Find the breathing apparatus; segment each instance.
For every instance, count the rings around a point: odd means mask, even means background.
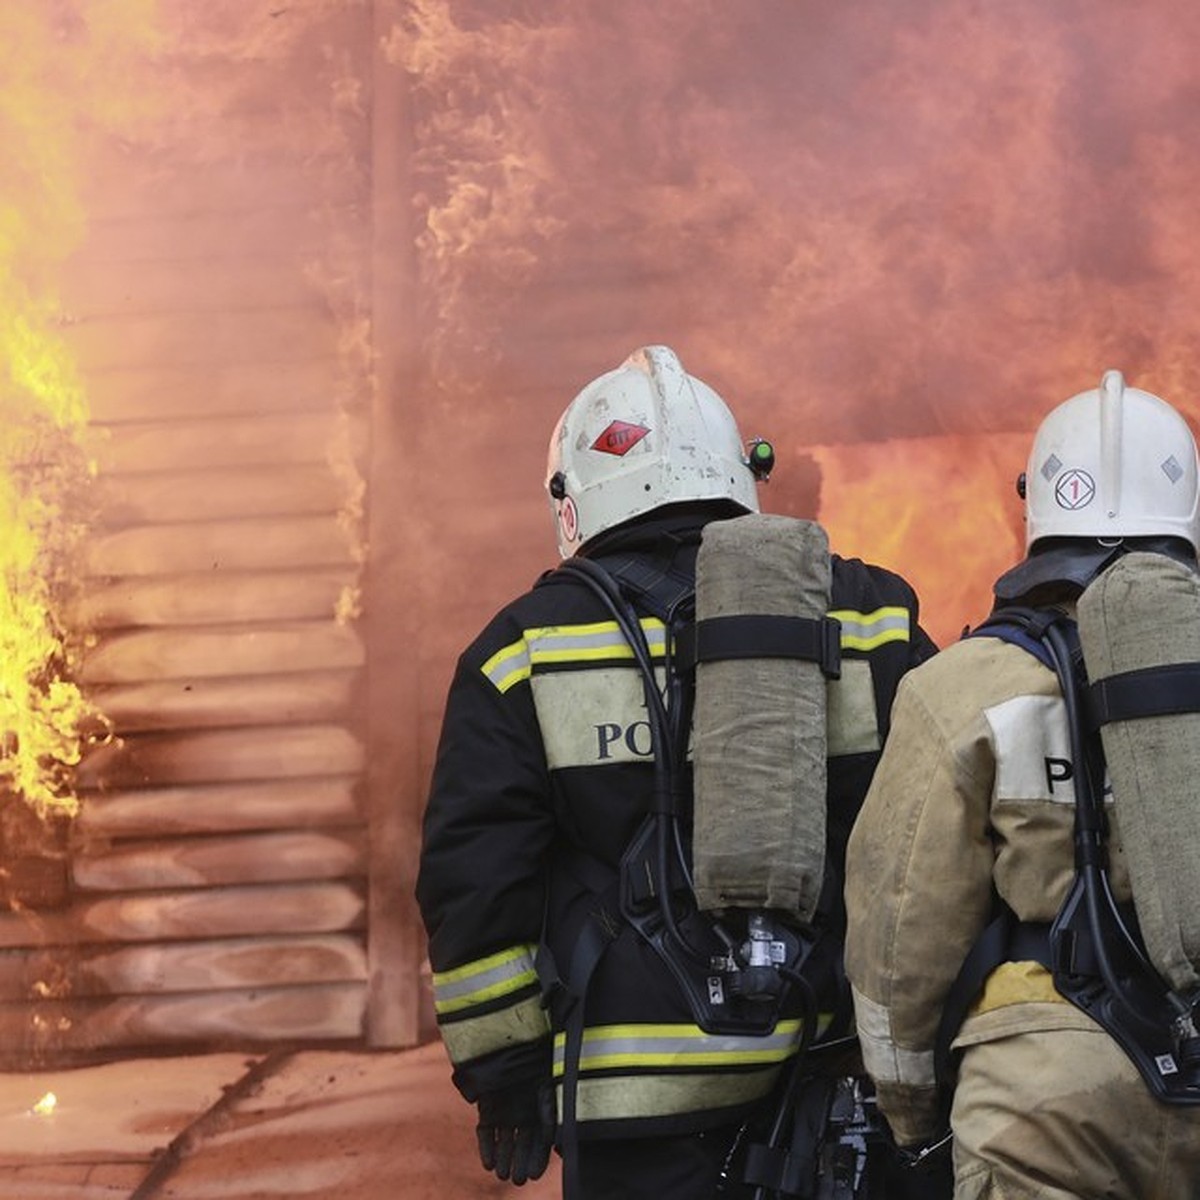
[[[1185,995],[1167,983],[1147,955],[1140,931],[1116,900],[1110,884],[1106,848],[1107,826],[1102,801],[1105,760],[1100,738],[1087,738],[1081,696],[1089,695],[1083,663],[1071,625],[1054,622],[1044,632],[1062,687],[1070,732],[1076,796],[1075,857],[1076,874],[1072,887],[1049,931],[1051,967],[1057,989],[1108,1031],[1132,1059],[1152,1092],[1165,1103],[1200,1105],[1200,1037],[1195,1024],[1200,988]]]
[[[818,676],[815,688],[796,688],[820,702],[811,725],[820,772],[810,772],[806,808],[824,817],[824,677],[837,671],[837,624],[827,620],[829,554],[823,532],[813,523],[760,515],[755,483],[767,481],[776,461],[773,446],[762,438],[743,443],[733,416],[714,389],[686,372],[672,349],[647,345],[585,387],[565,410],[550,440],[546,485],[564,572],[582,580],[604,603],[630,646],[644,685],[655,772],[654,807],[624,857],[621,911],[673,970],[701,1027],[711,1032],[770,1032],[789,993],[801,991],[808,1027],[816,1022],[815,1001],[805,997],[801,967],[812,947],[811,921],[822,879],[809,863],[804,887],[776,888],[761,877],[745,880],[747,862],[760,872],[770,825],[781,809],[731,823],[714,820],[711,840],[725,839],[721,851],[756,840],[733,865],[743,876],[743,887],[703,852],[709,813],[745,811],[750,791],[746,739],[725,737],[710,721],[714,701],[738,672],[758,678],[765,663],[805,663]],[[695,588],[657,597],[617,558],[574,554],[602,534],[673,504],[721,501],[733,519],[707,522],[697,558]],[[786,578],[774,611],[747,612],[778,575],[781,560],[825,570],[806,615],[785,611],[800,592]],[[661,680],[630,596],[663,618],[667,633]],[[724,598],[712,613],[706,612],[706,576],[719,576],[725,558]],[[692,775],[696,780],[697,821],[689,847],[684,832],[692,813]],[[824,824],[806,844],[820,860],[824,853]],[[732,594],[756,578],[759,584],[740,597]],[[795,764],[775,763],[775,772],[793,770]],[[750,540],[761,553],[741,553]],[[790,813],[782,827],[796,831]]]
[[[1022,938],[1023,956],[1042,954],[1060,993],[1104,1027],[1134,1061],[1151,1091],[1167,1104],[1200,1105],[1200,837],[1200,816],[1192,795],[1200,764],[1200,586],[1195,557],[1200,541],[1200,457],[1184,417],[1159,397],[1126,386],[1120,371],[1105,371],[1098,388],[1076,395],[1050,412],[1035,436],[1027,470],[1017,483],[1026,504],[1028,557],[996,583],[998,610],[975,633],[993,632],[1037,653],[1058,675],[1070,729],[1076,806],[1074,881],[1049,930],[1015,924],[1002,939]],[[1110,792],[1130,879],[1132,905],[1117,903],[1109,880],[1105,794]],[[1038,597],[1076,601],[1077,620]],[[957,1021],[944,1019],[938,1043],[947,1045]],[[955,984],[958,999],[974,990]]]
[[[617,903],[621,915],[671,972],[699,1027],[711,1034],[769,1035],[785,1014],[798,1018],[798,1039],[765,1141],[745,1143],[758,1196],[809,1195],[809,1165],[830,1198],[864,1196],[866,1155],[876,1153],[882,1127],[858,1081],[846,1076],[810,1091],[809,1052],[835,1057],[855,1045],[848,1004],[820,1029],[816,980],[835,979],[835,941],[822,938],[837,882],[824,878],[826,795],[826,682],[840,672],[840,625],[830,617],[831,559],[826,533],[814,522],[760,514],[755,484],[769,480],[776,452],[763,438],[743,443],[732,415],[714,390],[686,372],[671,349],[650,345],[583,389],[562,416],[551,440],[545,481],[562,564],[546,578],[572,579],[595,594],[627,642],[643,688],[655,772],[651,807],[621,859]],[[586,983],[613,931],[582,936],[566,985],[562,1123],[567,1195],[575,1185],[571,1165]],[[709,505],[682,569],[654,566],[615,536],[642,517],[697,503]],[[642,626],[647,613],[664,625],[662,656],[656,660]]]

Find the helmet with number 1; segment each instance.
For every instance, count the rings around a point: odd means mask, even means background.
[[[565,559],[596,535],[663,506],[686,501],[726,500],[745,512],[757,512],[756,473],[751,470],[735,420],[717,392],[686,372],[675,353],[665,346],[648,346],[635,351],[622,365],[591,382],[573,400],[560,419],[550,441],[546,481],[560,553]]]
[[[1028,548],[1045,538],[1092,538],[1115,542],[1127,538],[1168,536],[1184,540],[1195,550],[1200,549],[1200,476],[1196,444],[1187,422],[1172,406],[1153,394],[1126,386],[1120,371],[1106,370],[1097,389],[1082,392],[1059,405],[1043,421],[1035,437],[1024,481]]]

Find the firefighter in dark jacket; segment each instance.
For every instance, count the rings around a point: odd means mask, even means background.
[[[417,895],[428,933],[437,1017],[459,1091],[478,1107],[482,1166],[518,1184],[543,1173],[557,1132],[568,1190],[587,1197],[698,1197],[741,1194],[725,1176],[739,1128],[769,1097],[805,1034],[793,1007],[767,1028],[706,1032],[663,954],[620,918],[621,860],[656,804],[655,733],[629,632],[587,578],[564,569],[583,560],[606,567],[635,614],[641,642],[660,673],[675,644],[675,614],[687,611],[705,524],[758,511],[754,458],[769,456],[763,445],[747,451],[726,404],[667,348],[651,345],[588,385],[567,408],[551,439],[547,485],[563,564],[502,610],[461,656],[451,685],[425,819]],[[840,634],[840,669],[828,685],[828,872],[838,881],[845,841],[881,750],[893,694],[903,673],[935,652],[918,623],[917,597],[903,578],[880,568],[831,556],[830,595]],[[591,944],[580,1039],[569,1051],[561,994]],[[819,1005],[828,1020],[839,1004],[840,928]]]

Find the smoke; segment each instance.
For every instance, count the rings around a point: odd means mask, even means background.
[[[727,398],[751,432],[770,434],[793,459],[812,449],[823,464],[822,517],[847,550],[907,570],[929,586],[943,638],[986,605],[989,582],[1022,550],[1013,481],[1039,418],[1058,401],[1095,384],[1108,366],[1197,416],[1196,233],[1196,86],[1189,52],[1200,32],[1200,13],[1182,2],[1118,5],[867,0],[850,6],[771,0],[735,5],[705,0],[655,7],[629,1],[548,4],[417,0],[388,40],[388,54],[411,75],[416,151],[413,165],[431,397],[442,422],[469,441],[483,396],[490,410],[521,417],[536,445],[512,466],[537,479],[542,433],[578,388],[643,342],[665,341]],[[802,507],[812,494],[789,493],[783,477],[766,498]],[[963,479],[947,532],[946,480]],[[875,456],[860,447],[897,439],[895,452]],[[902,538],[891,514],[909,513]]]
[[[574,392],[645,342],[665,342],[731,402],[745,434],[771,437],[781,465],[762,496],[768,508],[821,518],[839,550],[899,568],[920,586],[931,625],[944,641],[986,605],[989,582],[1021,552],[1020,509],[1011,485],[1041,414],[1112,367],[1198,416],[1195,294],[1200,285],[1193,63],[1200,13],[1181,0],[1128,4],[889,0],[833,5],[812,0],[678,0],[408,0],[378,44],[406,82],[406,163],[418,297],[403,337],[419,358],[408,454],[421,509],[409,517],[429,552],[420,574],[425,597],[452,591],[463,558],[495,585],[478,588],[471,619],[545,564],[553,552],[539,488],[548,431]],[[90,168],[84,131],[122,131],[142,199],[174,188],[171,165],[242,162],[245,178],[219,177],[263,222],[245,224],[263,239],[290,199],[255,183],[259,164],[281,155],[329,177],[332,217],[313,220],[298,253],[338,325],[338,404],[360,407],[371,388],[372,348],[390,332],[371,328],[370,271],[355,251],[366,215],[353,206],[370,169],[371,71],[362,48],[341,41],[349,17],[371,27],[369,0],[54,3],[8,7],[3,125],[10,153],[0,263],[32,324],[49,338],[62,315],[48,285],[85,226],[73,172]],[[119,179],[94,174],[88,203],[128,223],[131,241],[152,236]],[[330,447],[346,485],[347,536],[356,538],[363,492],[348,447]],[[99,326],[77,331],[93,374],[111,365]],[[217,288],[200,248],[174,248],[200,288]],[[120,418],[151,416],[160,395],[122,393]],[[254,288],[254,245],[246,246],[245,288]],[[82,401],[66,373],[57,394]],[[224,395],[214,367],[213,416]]]
[[[831,441],[1021,427],[1045,403],[1033,390],[1096,375],[1095,351],[1119,352],[1129,373],[1176,363],[1194,349],[1191,332],[1166,316],[1178,261],[1175,238],[1191,181],[1189,109],[1196,92],[1182,46],[1199,19],[1181,3],[1129,10],[1096,5],[869,3],[834,8],[816,3],[684,4],[653,12],[638,4],[510,5],[423,0],[394,40],[395,56],[414,76],[423,267],[436,301],[441,358],[495,367],[550,339],[581,348],[641,329],[687,330],[706,367],[749,395],[782,394]],[[1033,393],[1014,407],[1011,382],[1021,378]]]

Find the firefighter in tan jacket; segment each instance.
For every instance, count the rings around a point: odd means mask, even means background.
[[[1076,768],[1062,688],[1040,642],[1022,626],[1001,624],[964,638],[904,677],[894,704],[890,737],[849,844],[846,890],[849,923],[846,954],[864,1060],[897,1143],[916,1152],[934,1145],[952,1128],[956,1198],[1192,1200],[1200,1194],[1200,1107],[1163,1103],[1152,1094],[1133,1060],[1093,1018],[1059,993],[1042,945],[1076,877],[1073,843]],[[1131,550],[1168,555],[1194,570],[1199,534],[1196,446],[1184,419],[1160,399],[1132,388],[1113,370],[1094,388],[1053,409],[1038,431],[1019,491],[1026,501],[1028,556],[996,583],[996,608],[1071,613],[1088,584]],[[939,1042],[939,1024],[964,992],[959,970],[990,927],[1006,930],[1003,950],[986,963]],[[1130,899],[1130,875],[1119,831],[1120,800],[1106,794],[1109,875],[1116,900]]]

